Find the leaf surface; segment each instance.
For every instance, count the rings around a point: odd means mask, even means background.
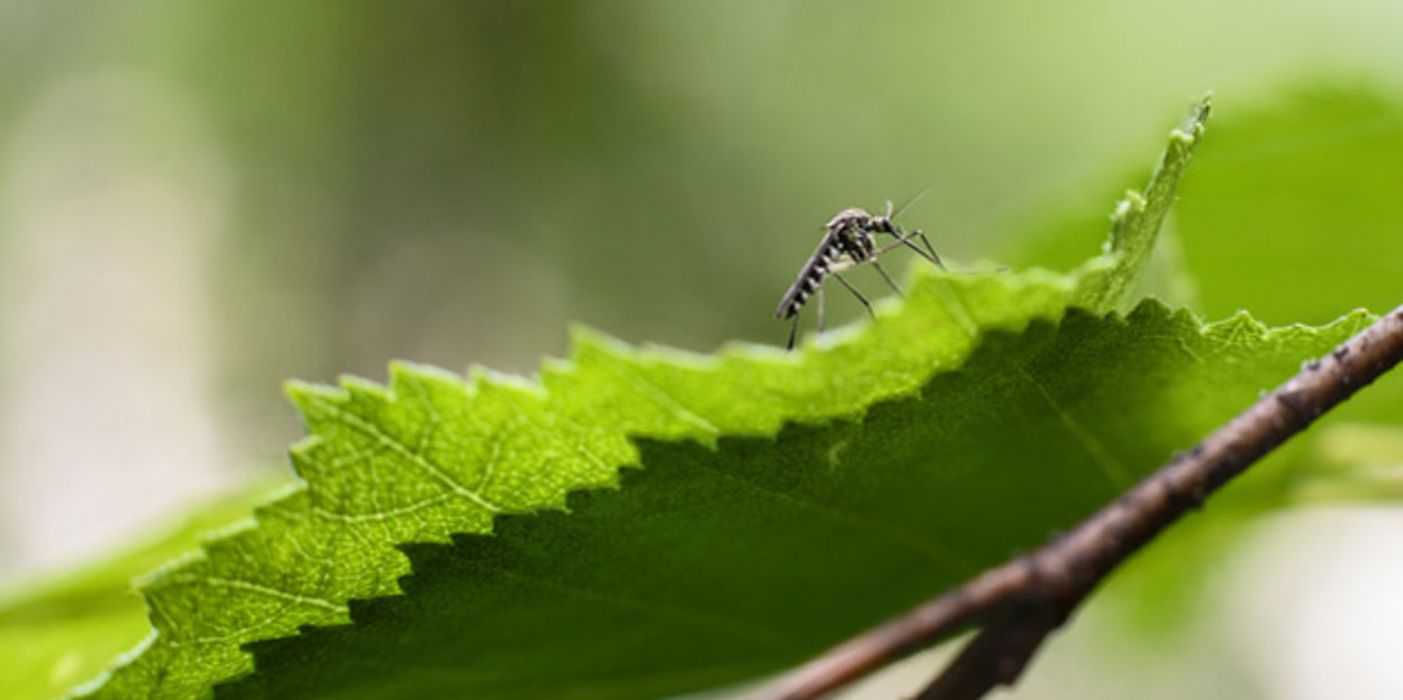
[[[219,697],[486,697],[645,698],[723,686],[779,670],[1047,538],[1059,527],[1070,526],[1255,399],[1260,390],[1294,374],[1302,358],[1326,352],[1370,319],[1359,313],[1324,328],[1269,331],[1243,317],[1203,328],[1195,318],[1147,301],[1126,319],[1072,311],[1058,324],[1038,320],[1021,332],[991,331],[961,369],[934,376],[917,395],[877,403],[859,420],[787,425],[776,437],[721,437],[714,449],[691,442],[642,442],[641,470],[627,470],[620,488],[576,493],[568,512],[502,518],[491,537],[464,534],[449,544],[407,546],[414,573],[403,580],[404,594],[353,605],[353,625],[312,629],[297,637],[253,645],[258,671],[220,690]]]
[[[146,636],[149,630],[141,598],[133,591],[130,580],[197,546],[202,534],[246,516],[254,493],[267,493],[268,484],[259,484],[245,491],[202,505],[168,531],[129,550],[75,572],[35,582],[0,595],[0,659],[4,659],[4,672],[0,674],[0,698],[19,700],[48,700],[102,670],[111,659]]]

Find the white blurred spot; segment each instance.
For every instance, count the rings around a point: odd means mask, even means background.
[[[1403,511],[1382,508],[1303,511],[1282,519],[1254,553],[1255,565],[1243,566],[1234,601],[1245,619],[1232,627],[1239,632],[1239,644],[1256,669],[1266,697],[1282,700],[1333,700],[1337,698],[1403,698],[1403,667],[1398,658],[1403,642],[1403,574],[1396,554],[1403,539]]]
[[[0,578],[94,556],[196,496],[228,485],[206,391],[211,366],[205,276],[225,214],[227,182],[216,145],[173,92],[134,73],[105,73],[61,82],[33,103],[12,135],[0,195],[0,386]]]

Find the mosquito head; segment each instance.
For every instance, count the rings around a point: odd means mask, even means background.
[[[891,200],[885,201],[885,209],[883,214],[879,215],[871,216],[866,227],[869,232],[882,233],[896,236],[900,236],[903,232],[900,226],[896,225],[893,221],[894,213],[894,206]]]
[[[889,214],[876,216],[872,217],[868,225],[868,229],[872,232],[889,234],[899,236],[903,233],[901,227],[895,224]]]

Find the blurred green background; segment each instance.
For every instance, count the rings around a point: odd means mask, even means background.
[[[1,0],[0,18],[0,585],[91,558],[210,495],[286,472],[282,452],[301,432],[279,389],[286,377],[327,381],[344,372],[380,379],[391,357],[462,369],[473,363],[530,374],[542,355],[562,355],[569,322],[583,322],[623,338],[707,351],[730,338],[781,344],[787,329],[770,314],[832,212],[931,191],[903,219],[926,230],[957,265],[988,258],[1066,268],[1095,251],[1108,208],[1123,188],[1140,184],[1164,134],[1192,98],[1214,88],[1219,116],[1185,186],[1175,252],[1198,277],[1164,292],[1216,319],[1244,306],[1271,323],[1324,322],[1356,305],[1387,309],[1398,260],[1369,248],[1394,232],[1400,125],[1403,5],[1385,0],[1137,3],[1078,0],[1058,3],[778,1],[244,2]],[[1312,242],[1287,233],[1304,222],[1333,224]],[[855,305],[833,294],[830,318],[856,317]],[[1351,284],[1308,285],[1320,269]],[[1211,164],[1217,139],[1239,145]],[[1255,183],[1267,173],[1278,177],[1268,196]],[[1346,153],[1324,168],[1311,155]]]

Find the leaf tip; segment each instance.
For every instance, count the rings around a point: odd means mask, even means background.
[[[468,375],[470,385],[479,388],[483,386],[510,388],[543,397],[545,393],[545,389],[537,383],[528,378],[512,373],[499,371],[486,366],[475,363],[469,366]]]
[[[457,383],[461,382],[462,377],[454,372],[434,365],[405,360],[394,360],[388,363],[387,370],[391,385],[406,381],[420,381],[424,380]]]
[[[1112,220],[1119,224],[1134,215],[1145,211],[1148,201],[1140,191],[1131,189],[1126,191],[1123,197],[1118,203],[1112,214]]]
[[[623,357],[632,355],[634,349],[626,343],[599,330],[579,323],[574,323],[569,326],[568,333],[570,350],[568,354],[570,361],[578,362],[581,358],[600,353],[607,355]]]
[[[344,395],[354,402],[365,401],[377,404],[389,403],[394,401],[394,393],[390,387],[356,375],[344,374],[338,377],[337,383]]]
[[[305,415],[310,408],[318,404],[336,400],[341,393],[339,389],[330,386],[293,379],[284,382],[284,393],[293,404]]]
[[[1213,93],[1210,89],[1198,102],[1193,105],[1181,126],[1172,130],[1170,135],[1172,140],[1187,146],[1192,145],[1203,135],[1206,123],[1212,111]]]

